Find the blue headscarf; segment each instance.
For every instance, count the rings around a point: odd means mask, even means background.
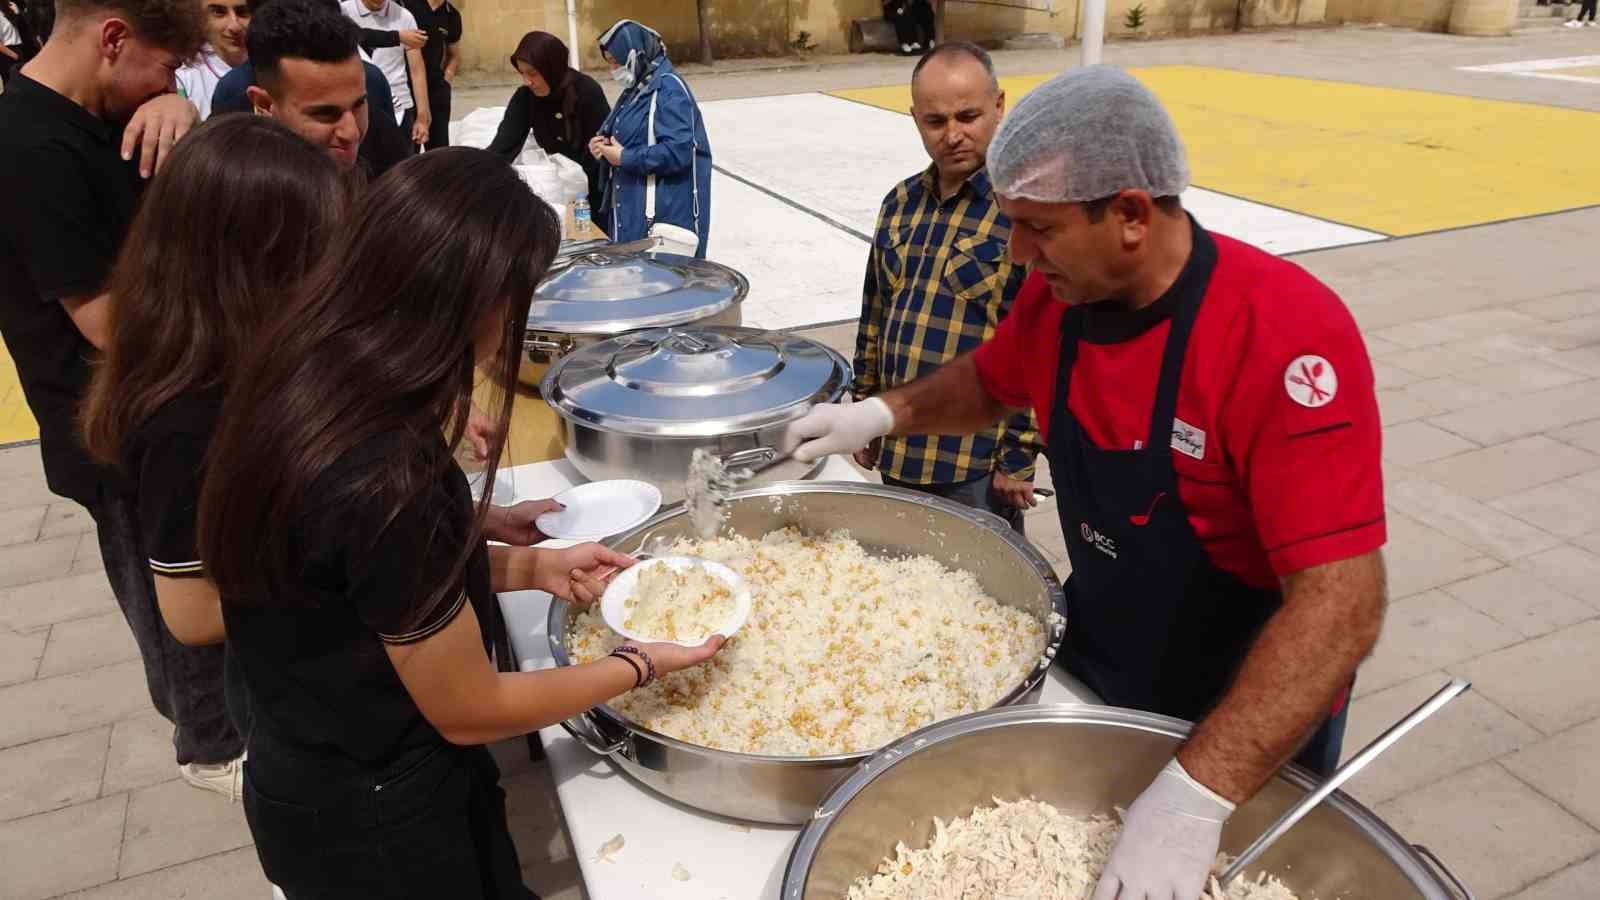
[[[632,72],[635,86],[643,85],[651,71],[661,59],[666,58],[666,52],[659,33],[631,19],[623,19],[611,26],[599,39],[599,46],[621,65],[626,67]]]

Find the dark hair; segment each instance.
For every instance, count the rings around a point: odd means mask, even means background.
[[[52,26],[98,12],[110,12],[127,21],[139,38],[186,59],[195,58],[206,41],[206,22],[202,4],[193,0],[54,0],[55,20]]]
[[[1088,220],[1092,223],[1097,223],[1103,220],[1112,202],[1119,195],[1112,195],[1082,202]],[[1182,211],[1181,198],[1175,194],[1153,198],[1153,202],[1157,209],[1168,215],[1174,215]]]
[[[914,83],[926,65],[936,59],[944,59],[969,58],[979,63],[985,71],[994,87],[998,91],[998,84],[992,59],[986,50],[976,44],[966,41],[950,41],[936,46],[919,60],[913,69],[912,82]]]
[[[559,247],[559,222],[504,159],[484,150],[456,147],[412,157],[373,183],[289,308],[257,343],[224,403],[209,462],[210,471],[231,474],[205,481],[199,511],[201,553],[226,603],[293,607],[306,601],[296,590],[295,536],[308,507],[377,507],[380,522],[391,522],[407,504],[416,504],[450,470],[470,412],[476,369],[474,350],[486,321],[503,333],[497,358],[483,368],[499,391],[490,416],[505,434],[532,295]],[[311,486],[336,463],[371,438],[398,432],[409,437],[405,452],[389,453],[373,466],[313,497]],[[408,617],[415,621],[446,596],[474,550],[465,540],[449,573],[429,572],[437,583],[420,583]],[[442,512],[430,541],[447,540],[453,526]],[[500,446],[495,446],[484,479],[492,485]],[[477,535],[492,492],[486,490],[477,510]]]
[[[246,38],[248,54],[259,80],[268,81],[277,76],[280,61],[285,58],[304,59],[321,63],[343,62],[357,55],[360,37],[360,27],[325,0],[272,0],[263,8],[253,12]]]
[[[578,102],[576,76],[570,67],[568,47],[555,35],[541,31],[532,31],[524,35],[510,58],[514,69],[519,60],[536,70],[560,102],[565,134],[568,144],[578,143]]]
[[[118,466],[128,437],[174,397],[226,385],[266,320],[282,307],[291,286],[308,271],[329,239],[347,198],[338,169],[328,156],[273,119],[254,116],[219,116],[205,123],[179,143],[153,183],[130,228],[109,281],[109,344],[88,388],[81,416],[86,447],[100,461]]]

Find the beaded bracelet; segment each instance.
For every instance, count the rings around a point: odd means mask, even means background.
[[[655,681],[657,676],[655,665],[649,655],[639,648],[632,645],[622,645],[613,650],[612,654],[630,654],[635,656],[645,664],[647,674],[642,682],[635,687],[646,687]]]
[[[645,670],[642,664],[627,654],[614,650],[607,656],[621,659],[628,664],[634,670],[636,678],[633,688],[636,689],[641,686],[645,675]]]

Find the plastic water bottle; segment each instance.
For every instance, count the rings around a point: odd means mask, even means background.
[[[592,217],[588,201],[585,196],[580,196],[575,199],[574,204],[575,238],[589,238],[592,233]]]

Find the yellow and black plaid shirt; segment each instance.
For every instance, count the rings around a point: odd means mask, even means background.
[[[986,171],[975,173],[953,197],[941,200],[936,169],[931,168],[903,182],[887,195],[881,207],[865,276],[862,313],[854,362],[856,399],[871,396],[931,372],[991,337],[1023,283],[1025,268],[1012,265],[1006,250],[1011,225],[997,207]],[[971,435],[919,435],[885,438],[878,463],[882,473],[891,478],[911,484],[958,484],[983,476],[996,469],[1017,478],[1031,478],[1036,455],[1043,450],[1032,414],[1019,414],[993,430]]]

